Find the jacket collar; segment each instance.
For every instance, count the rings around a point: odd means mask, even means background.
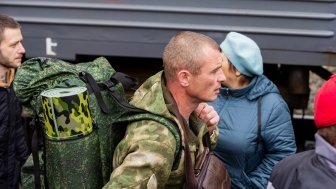
[[[226,96],[230,96],[237,97],[246,96],[251,90],[255,85],[257,80],[257,77],[254,77],[251,81],[246,87],[238,89],[234,89],[226,87],[227,86],[222,86],[221,90],[220,88],[220,93]]]
[[[320,155],[320,156],[324,157],[324,158],[327,162],[330,167],[336,172],[336,149],[326,141],[317,133],[315,135],[316,146],[315,150],[316,154]]]
[[[9,88],[14,79],[14,76],[15,72],[14,68],[11,68],[11,70],[10,68],[6,74],[6,83],[3,83],[0,79],[0,87],[5,88]]]

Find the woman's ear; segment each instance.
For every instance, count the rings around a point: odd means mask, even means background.
[[[185,87],[189,86],[189,78],[190,74],[189,71],[185,70],[180,70],[182,71],[179,71],[177,75],[178,77],[178,82],[179,82],[181,86]]]
[[[236,69],[235,68],[235,73],[236,77],[240,77],[242,74]]]

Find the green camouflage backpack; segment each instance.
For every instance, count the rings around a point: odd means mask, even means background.
[[[17,96],[27,109],[35,118],[34,136],[32,142],[32,155],[28,160],[22,170],[23,174],[22,179],[23,188],[102,188],[109,180],[112,169],[112,158],[115,147],[123,137],[127,123],[140,120],[149,119],[160,122],[173,132],[177,141],[177,149],[180,149],[180,134],[174,123],[162,117],[137,108],[129,104],[126,98],[124,89],[132,89],[137,85],[136,80],[125,74],[115,71],[107,60],[103,57],[98,58],[91,62],[73,64],[57,59],[39,57],[26,60],[17,71],[14,81],[14,89]],[[43,153],[38,152],[38,130],[42,131],[42,144]]]

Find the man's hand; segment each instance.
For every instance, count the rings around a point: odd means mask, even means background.
[[[195,112],[197,116],[205,122],[208,128],[210,134],[214,133],[213,132],[216,128],[218,124],[219,120],[219,116],[212,106],[209,105],[205,103],[200,103],[196,109]]]

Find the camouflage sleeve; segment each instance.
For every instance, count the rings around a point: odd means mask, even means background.
[[[113,157],[113,165],[114,169],[111,175],[110,180],[104,187],[105,189],[110,188],[163,188],[169,177],[174,160],[174,155],[176,147],[176,141],[172,133],[164,126],[156,122],[147,120],[145,121],[139,121],[128,126],[125,137],[118,145]]]
[[[216,128],[213,132],[210,137],[211,141],[211,149],[214,149],[217,144],[218,137],[219,135],[219,130],[217,126]]]

